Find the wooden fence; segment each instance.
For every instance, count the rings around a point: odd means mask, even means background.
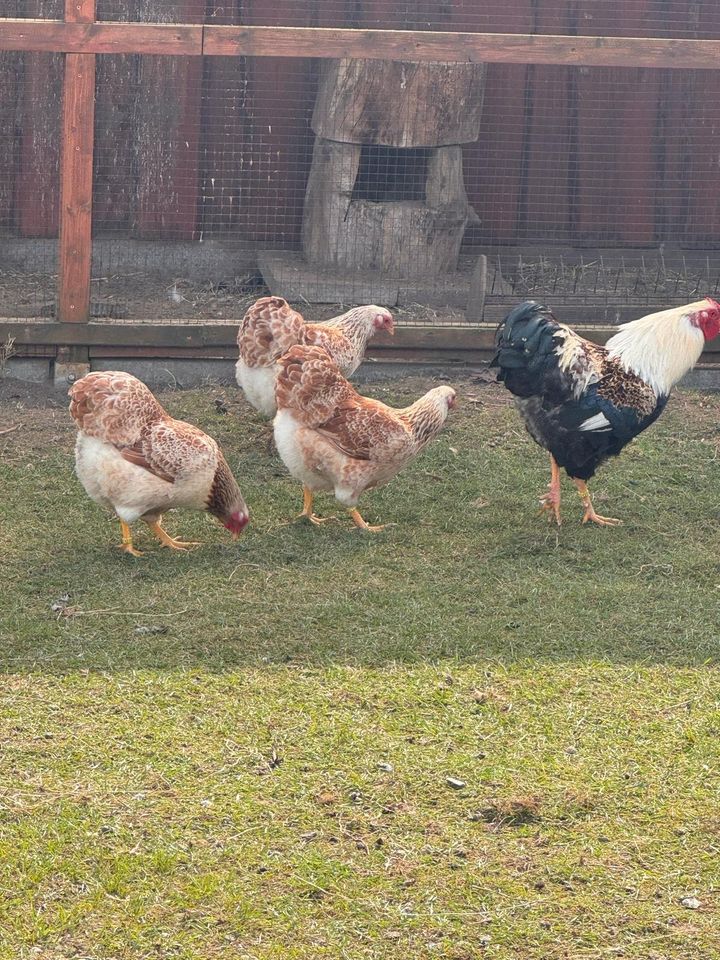
[[[95,0],[66,0],[61,11],[56,0],[35,0],[38,14],[56,19],[0,19],[0,51],[24,52],[26,65],[22,96],[35,104],[62,84],[60,203],[46,203],[52,192],[50,157],[40,167],[31,142],[41,134],[31,127],[16,166],[16,180],[42,204],[48,234],[54,231],[53,210],[57,210],[60,241],[59,324],[0,323],[0,335],[79,350],[111,338],[113,347],[138,346],[136,324],[116,324],[112,336],[89,325],[93,166],[97,150],[108,146],[95,143],[97,54],[112,54],[100,61],[97,111],[108,116],[107,98],[116,93],[119,71],[126,55],[139,56],[155,101],[181,90],[181,109],[175,112],[176,134],[199,107],[199,81],[204,63],[209,83],[224,84],[228,72],[243,56],[254,72],[256,96],[255,115],[270,117],[279,90],[290,76],[299,90],[310,59],[349,57],[422,61],[487,62],[495,72],[488,88],[484,137],[475,149],[484,168],[506,171],[519,163],[517,191],[544,190],[547,204],[567,223],[570,203],[578,230],[592,232],[601,204],[606,222],[608,201],[621,216],[632,205],[635,236],[617,239],[645,243],[657,235],[658,212],[652,186],[659,167],[654,153],[659,102],[665,104],[664,124],[703,124],[695,139],[708,148],[689,159],[698,183],[671,209],[659,212],[661,221],[693,225],[694,235],[710,240],[720,238],[720,190],[714,144],[716,114],[720,114],[720,39],[675,39],[668,37],[609,36],[608,22],[596,17],[591,26],[598,36],[568,36],[562,3],[539,24],[531,0],[510,0],[496,5],[499,19],[510,10],[515,31],[525,23],[537,33],[484,33],[467,31],[471,4],[452,3],[451,31],[407,30],[307,26],[287,18],[302,4],[275,5],[275,20],[294,25],[269,25],[266,4],[245,2],[242,23],[97,22]],[[499,206],[481,194],[471,197],[487,230],[497,238],[522,228],[523,204],[509,189]],[[515,142],[510,135],[526,106],[520,91],[534,90],[530,124],[544,127],[542,139],[526,139],[524,157],[496,145]],[[626,103],[621,130],[603,140],[588,128],[604,95],[617,116],[617,103]],[[168,325],[154,333],[154,348],[205,349],[196,332]],[[153,210],[163,201],[148,169],[144,205],[140,203],[138,229],[141,236],[157,236]],[[663,157],[665,175],[688,177],[688,156]],[[630,197],[615,188],[625,169],[634,171],[629,182],[646,184],[646,190]],[[176,235],[191,235],[196,226],[180,204]],[[700,36],[720,33],[720,12],[707,5],[710,28],[699,27]],[[606,191],[577,192],[582,176],[605,182]],[[622,31],[631,32],[639,11],[650,5],[643,1],[633,5],[634,14],[623,14]],[[186,0],[184,15],[201,21],[205,4]],[[570,67],[584,67],[569,98],[566,93]],[[569,171],[567,152],[572,143],[580,170]],[[31,233],[36,212],[25,206],[25,231]],[[557,173],[559,168],[574,178],[575,194]],[[705,105],[694,122],[691,94]],[[35,127],[47,127],[47,113],[39,111]],[[129,185],[118,180],[113,205]],[[274,135],[286,139],[293,130],[281,127]],[[0,73],[9,85],[13,78],[5,65]],[[263,196],[254,196],[256,207],[263,206]],[[85,325],[71,334],[70,324]],[[514,102],[515,113],[501,107]]]

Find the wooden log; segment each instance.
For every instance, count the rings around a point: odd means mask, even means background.
[[[190,240],[199,238],[198,208],[200,175],[199,154],[201,129],[200,110],[202,87],[202,61],[194,57],[173,57],[145,56],[140,61],[138,82],[139,94],[135,109],[135,166],[137,173],[135,205],[132,219],[134,236],[144,239]],[[137,16],[142,20],[161,20],[179,17],[189,22],[203,20],[205,0],[184,0],[177,9],[169,8],[165,0],[137,0]]]
[[[359,167],[361,151],[360,145],[338,143],[318,137],[315,142],[312,164],[306,188],[302,234],[303,252],[310,263],[329,264],[340,262],[338,249],[339,239],[346,227],[346,220]]]
[[[379,64],[371,60],[344,59],[325,63],[312,120],[312,130],[325,139],[351,143],[371,143],[401,148],[458,144],[477,140],[482,110],[485,70],[483,64],[466,64],[387,62]]]

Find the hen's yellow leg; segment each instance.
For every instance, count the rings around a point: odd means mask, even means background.
[[[303,493],[304,497],[303,506],[303,510],[297,519],[306,519],[314,525],[320,525],[332,518],[322,518],[315,515],[312,510],[314,498],[314,494],[312,490],[303,485]]]
[[[349,508],[348,512],[356,526],[364,530],[371,532],[377,532],[382,531],[385,527],[385,525],[368,525],[359,512],[357,508]]]
[[[162,545],[172,549],[183,551],[187,550],[192,547],[200,545],[198,542],[185,542],[172,538],[161,526],[161,517],[158,520],[151,522],[146,521],[150,529],[162,544]]]
[[[118,547],[124,552],[136,557],[143,556],[143,553],[137,550],[133,547],[131,530],[128,524],[121,520],[120,520],[122,543]]]
[[[548,512],[553,512],[557,525],[561,526],[560,503],[560,470],[558,465],[551,453],[551,480],[548,486],[548,492],[540,496],[541,513]]]
[[[593,508],[588,488],[585,481],[574,478],[572,479],[577,489],[585,510],[582,523],[593,522],[599,525],[612,526],[620,525],[622,521],[617,519],[604,517],[597,514]]]

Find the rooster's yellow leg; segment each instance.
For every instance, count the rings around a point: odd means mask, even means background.
[[[185,542],[172,538],[161,526],[161,517],[157,520],[152,522],[146,521],[150,529],[161,543],[165,546],[172,549],[183,551],[187,550],[192,547],[200,545],[198,542]]]
[[[131,530],[128,524],[121,520],[120,520],[122,543],[118,547],[124,552],[136,557],[143,556],[143,553],[137,550],[133,547]]]
[[[359,512],[357,508],[349,508],[348,511],[356,526],[364,530],[371,532],[377,532],[382,531],[385,527],[385,525],[368,525]]]
[[[585,481],[574,478],[572,479],[577,489],[585,510],[582,523],[593,522],[599,525],[612,526],[620,525],[622,521],[617,519],[604,517],[597,514],[593,508],[588,488]]]
[[[320,525],[332,518],[322,518],[315,515],[312,508],[313,507],[314,493],[310,488],[303,486],[303,493],[304,497],[303,506],[303,510],[297,519],[306,519],[314,525]]]
[[[541,514],[545,512],[553,512],[557,525],[561,526],[560,503],[560,468],[551,453],[551,480],[548,486],[548,492],[540,496]]]

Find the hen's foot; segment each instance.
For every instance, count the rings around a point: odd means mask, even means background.
[[[304,501],[303,499],[303,511],[297,516],[297,520],[305,519],[314,525],[319,526],[333,518],[326,518],[320,517],[314,514],[313,510],[314,492],[304,485],[303,490]]]
[[[149,528],[165,547],[180,551],[186,551],[201,544],[198,542],[186,542],[174,539],[163,528],[158,520],[152,523],[148,523]]]
[[[121,529],[122,543],[118,545],[118,549],[135,557],[139,557],[144,556],[142,552],[137,550],[133,547],[131,530],[128,524],[121,520],[120,523]]]
[[[385,525],[368,525],[356,508],[352,508],[348,510],[350,516],[357,527],[369,532],[379,532],[385,529]]]

